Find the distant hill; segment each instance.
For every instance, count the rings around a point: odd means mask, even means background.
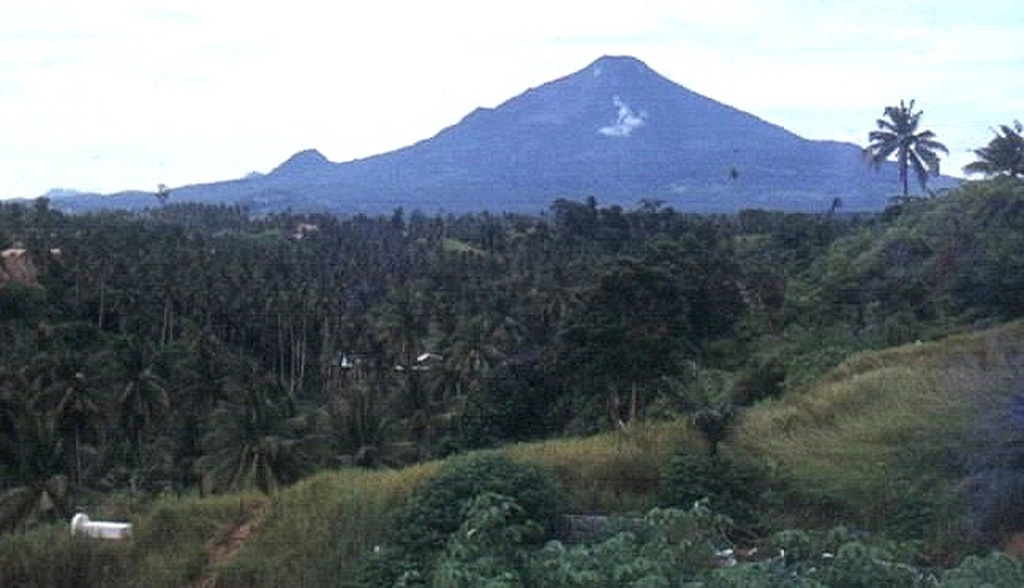
[[[339,212],[386,212],[398,207],[434,212],[499,211],[540,212],[558,198],[581,199],[592,195],[601,203],[634,207],[642,198],[658,199],[680,210],[705,212],[760,208],[795,211],[820,211],[829,208],[838,196],[846,210],[880,210],[898,189],[894,164],[875,171],[868,168],[856,144],[806,140],[785,129],[691,91],[657,73],[633,57],[602,57],[578,72],[531,89],[492,109],[477,108],[456,124],[421,142],[387,153],[343,163],[331,162],[313,148],[296,154],[268,174],[229,181],[179,187],[172,192],[172,200],[243,204],[257,211],[312,209]],[[153,206],[155,199],[134,193],[110,196],[78,195],[54,200],[56,207],[74,210],[108,207]],[[931,188],[954,185],[951,178],[934,178]]]

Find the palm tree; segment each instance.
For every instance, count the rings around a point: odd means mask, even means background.
[[[41,355],[35,359],[33,369],[40,374],[31,385],[35,390],[32,407],[46,414],[52,421],[61,437],[68,475],[73,485],[82,485],[85,476],[86,456],[94,451],[105,429],[104,424],[105,409],[101,391],[94,381],[86,375],[86,371],[100,369],[95,365],[103,359],[96,355],[87,356],[66,352],[55,356]]]
[[[121,412],[120,417],[121,427],[127,436],[130,450],[131,467],[139,467],[141,463],[142,447],[149,431],[158,418],[169,413],[171,405],[168,392],[162,378],[155,374],[152,367],[141,362],[141,353],[136,352],[135,356],[130,359],[130,364],[126,367],[129,371],[128,379],[119,398]]]
[[[865,149],[865,154],[874,168],[879,166],[895,152],[903,196],[907,196],[909,192],[908,178],[911,167],[924,191],[929,173],[938,175],[940,164],[937,152],[948,154],[948,149],[935,139],[935,133],[929,130],[917,131],[923,111],[914,111],[914,99],[906,105],[901,99],[900,106],[889,106],[884,109],[884,118],[877,119],[876,124],[878,129],[869,133],[869,144]]]
[[[238,391],[238,398],[221,402],[209,417],[209,428],[202,440],[204,452],[197,465],[202,473],[204,488],[213,492],[257,489],[266,493],[273,493],[283,484],[292,482],[308,470],[307,464],[314,452],[313,446],[321,444],[322,440],[306,431],[304,422],[290,413],[288,403],[279,400],[286,395],[281,389],[266,381],[254,381],[251,387]]]
[[[70,512],[72,489],[69,478],[64,474],[65,467],[61,436],[54,421],[47,415],[25,410],[15,419],[9,422],[0,441],[0,460],[4,465],[4,480],[0,490],[0,531],[26,528],[31,524],[40,520],[58,520],[66,517]]]
[[[691,423],[705,440],[709,459],[718,458],[720,445],[731,435],[734,423],[737,417],[737,408],[734,397],[735,379],[733,375],[723,371],[710,369],[695,369],[686,379],[671,377],[665,380],[676,393],[676,403],[689,415]]]
[[[479,317],[461,322],[454,335],[449,354],[446,358],[445,365],[446,371],[451,373],[455,396],[461,397],[482,384],[492,369],[505,357],[502,342],[517,339],[517,325],[511,317],[497,317]]]
[[[353,380],[346,388],[344,392],[335,396],[326,407],[327,426],[341,453],[353,456],[353,461],[357,466],[370,467],[378,466],[382,459],[388,461],[384,455],[392,422],[379,392],[383,384],[378,377],[376,387],[366,378],[359,377]]]
[[[987,176],[1006,175],[1013,177],[1024,177],[1024,125],[1018,120],[1012,125],[1000,125],[1000,131],[995,131],[995,137],[984,147],[974,150],[978,160],[967,165],[963,168],[966,173],[981,173]]]

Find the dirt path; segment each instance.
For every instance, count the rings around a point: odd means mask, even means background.
[[[189,588],[213,588],[216,584],[218,566],[233,556],[262,524],[266,517],[269,507],[269,503],[265,503],[252,511],[247,519],[230,528],[210,541],[206,547],[207,559],[203,572],[197,580],[191,584]]]

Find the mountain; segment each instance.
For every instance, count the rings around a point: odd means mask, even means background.
[[[171,201],[237,202],[255,210],[316,209],[345,213],[390,211],[399,206],[429,212],[499,211],[540,212],[558,198],[595,197],[599,203],[633,207],[643,198],[659,199],[680,210],[706,212],[758,208],[804,211],[825,211],[838,196],[847,210],[879,210],[897,190],[895,165],[869,170],[858,146],[846,143],[807,140],[783,128],[689,90],[657,73],[636,58],[604,56],[578,72],[528,90],[493,109],[479,108],[431,138],[394,151],[354,161],[334,164],[314,149],[298,152],[267,175],[176,188]],[[951,186],[950,178],[934,178],[930,188]],[[103,197],[88,203],[114,205],[118,197]],[[121,197],[126,205],[134,206],[138,195]]]

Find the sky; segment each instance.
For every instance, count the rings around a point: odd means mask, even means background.
[[[270,170],[301,149],[316,148],[332,161],[346,161],[392,150],[432,136],[478,107],[493,107],[530,88],[580,70],[602,55],[632,55],[678,84],[810,138],[849,141],[863,146],[885,106],[913,98],[924,113],[921,127],[933,130],[950,151],[942,171],[956,175],[993,136],[993,128],[1024,117],[1024,5],[1018,0],[989,0],[976,4],[959,0],[772,0],[636,0],[609,2],[602,0],[377,0],[351,3],[316,0],[159,0],[34,0],[0,5],[0,198],[39,196],[54,188],[107,193],[232,179]]]

